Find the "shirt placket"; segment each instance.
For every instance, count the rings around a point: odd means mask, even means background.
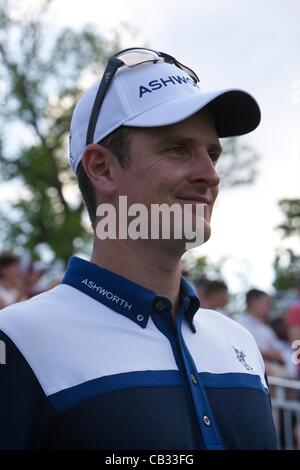
[[[222,441],[203,386],[200,381],[200,377],[192,357],[184,340],[181,330],[185,312],[189,309],[189,299],[185,298],[181,308],[176,317],[176,322],[174,322],[170,309],[163,308],[164,303],[161,299],[154,307],[154,314],[152,317],[159,330],[167,337],[170,342],[177,365],[189,391],[189,396],[192,402],[192,406],[204,448],[208,450],[223,450],[223,446]]]

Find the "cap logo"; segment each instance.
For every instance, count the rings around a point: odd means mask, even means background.
[[[175,85],[190,84],[194,86],[194,87],[198,87],[198,85],[192,78],[184,76],[169,76],[165,79],[161,78],[154,80],[150,81],[147,85],[148,86],[142,85],[139,86],[139,97],[142,98],[145,93],[150,93],[157,90],[170,85]]]

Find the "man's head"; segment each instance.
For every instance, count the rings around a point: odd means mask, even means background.
[[[219,137],[238,135],[251,131],[259,124],[260,112],[254,99],[248,94],[240,90],[228,90],[206,93],[200,89],[195,74],[167,56],[162,55],[143,63],[135,63],[134,67],[121,64],[124,57],[128,58],[128,52],[116,56],[109,63],[100,86],[97,84],[80,99],[73,113],[70,135],[70,155],[72,168],[77,173],[79,184],[95,229],[95,207],[101,202],[114,202],[116,195],[128,195],[128,204],[139,202],[146,204],[197,201],[205,204],[205,240],[209,237],[209,221],[219,182],[214,166],[220,154]],[[133,51],[133,62],[137,53]]]
[[[219,280],[213,280],[215,281],[210,281],[206,283],[203,294],[203,298],[201,303],[204,308],[215,309],[223,309],[227,305],[229,301],[229,297],[227,285],[223,281]]]
[[[123,126],[121,126],[106,137],[100,142],[100,145],[111,152],[122,168],[127,168],[129,164],[129,142],[130,134],[134,128]],[[96,213],[97,207],[103,198],[87,174],[82,161],[80,161],[76,172],[79,187],[94,230],[96,225]],[[97,146],[97,150],[100,150],[100,146]]]
[[[250,314],[263,321],[267,321],[271,308],[271,299],[269,295],[265,292],[257,289],[252,289],[247,292],[246,297],[247,310]]]
[[[201,286],[201,290],[197,289],[201,304],[201,308],[208,308],[214,310],[222,310],[228,304],[229,300],[228,290],[227,286],[224,282],[219,280],[211,281],[210,282],[207,278]]]
[[[204,296],[205,290],[207,285],[210,281],[209,280],[205,274],[200,274],[193,282],[196,289],[196,291],[201,301]]]
[[[17,279],[20,275],[20,261],[19,257],[11,253],[4,253],[0,255],[0,281],[2,280],[3,281],[12,282]]]
[[[92,144],[88,147],[83,158],[83,166],[85,172],[92,184],[96,197],[96,203],[111,201],[116,207],[118,195],[127,195],[128,207],[135,203],[140,203],[147,207],[150,213],[152,204],[160,204],[165,203],[169,206],[176,204],[195,204],[199,202],[205,203],[204,216],[204,223],[205,239],[209,239],[210,229],[209,223],[214,203],[218,193],[219,178],[216,172],[215,165],[221,153],[221,148],[211,115],[208,110],[204,110],[191,117],[177,124],[155,128],[137,128],[127,130],[127,139],[124,147],[124,158],[120,161],[111,150],[102,145]]]

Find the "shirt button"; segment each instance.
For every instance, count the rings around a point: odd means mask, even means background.
[[[191,375],[191,380],[194,385],[197,384],[197,380],[195,376],[192,374]]]
[[[208,416],[204,415],[203,417],[203,421],[206,426],[210,426],[211,422]]]
[[[157,302],[156,300],[154,307],[156,311],[161,312],[165,309],[165,302],[162,300],[158,300]]]
[[[144,320],[144,316],[142,314],[138,314],[140,315],[137,315],[137,319],[140,323],[141,322]]]

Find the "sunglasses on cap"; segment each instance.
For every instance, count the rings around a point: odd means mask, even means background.
[[[125,66],[131,68],[144,63],[149,62],[156,63],[162,61],[173,64],[175,65],[186,73],[193,79],[196,84],[200,80],[194,71],[179,62],[173,57],[165,53],[144,48],[131,48],[120,51],[117,55],[111,57],[108,62],[101,81],[98,88],[91,113],[88,126],[86,141],[86,146],[93,142],[96,125],[103,101],[115,74],[120,67]]]

